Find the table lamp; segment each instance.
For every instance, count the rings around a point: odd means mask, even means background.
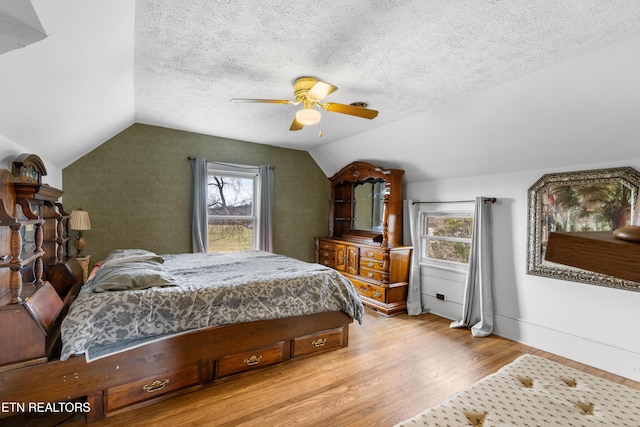
[[[86,241],[82,234],[82,231],[89,230],[91,229],[90,220],[88,212],[81,209],[71,211],[69,228],[72,230],[78,230],[78,235],[75,244],[77,252],[76,255],[78,258],[83,256],[82,252],[86,245]]]

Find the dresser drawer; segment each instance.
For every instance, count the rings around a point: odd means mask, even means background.
[[[379,249],[374,249],[365,247],[361,247],[360,256],[363,258],[367,258],[375,260],[380,260],[380,261],[384,260],[384,251]]]
[[[385,271],[387,266],[384,261],[377,260],[371,259],[367,259],[361,258],[360,261],[360,269],[374,270]]]
[[[319,264],[335,268],[335,251],[330,250],[320,249],[318,255],[318,262]]]
[[[224,377],[229,375],[254,369],[283,361],[283,352],[284,340],[271,346],[257,350],[236,354],[228,355],[217,361],[216,377]]]
[[[197,365],[180,370],[173,371],[140,380],[135,382],[114,387],[107,389],[105,393],[105,412],[111,412],[117,409],[139,402],[157,397],[190,386],[200,384]]]
[[[295,338],[292,344],[292,357],[300,356],[310,354],[342,347],[343,337],[343,329],[341,328],[325,331],[318,333],[301,337]]]
[[[376,286],[366,282],[351,278],[351,280],[358,293],[363,296],[371,298],[381,302],[386,302],[386,295],[387,289],[379,286]]]
[[[321,240],[319,242],[319,249],[320,251],[324,250],[335,251],[335,243],[327,241]]]
[[[383,275],[382,271],[370,270],[366,268],[361,268],[360,271],[360,276],[361,276],[367,279],[374,280],[382,282],[383,280]]]

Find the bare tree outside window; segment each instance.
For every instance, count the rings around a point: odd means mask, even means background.
[[[234,174],[210,170],[208,180],[208,196],[207,203],[209,252],[221,252],[253,249],[254,243],[255,214],[254,208],[255,182],[256,176],[247,174]]]

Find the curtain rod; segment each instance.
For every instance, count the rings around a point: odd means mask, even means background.
[[[459,200],[455,201],[415,201],[411,204],[421,204],[440,203],[466,203],[475,202],[475,200]],[[495,197],[485,200],[485,202],[497,203],[497,199]]]
[[[207,160],[205,158],[205,162],[209,163],[213,163],[217,164],[222,165],[233,167],[238,167],[237,165],[226,163],[213,161]],[[186,159],[190,161],[195,159],[196,158],[192,156],[188,156]],[[275,169],[275,166],[269,165],[269,169]],[[257,168],[255,167],[248,167],[251,168]]]

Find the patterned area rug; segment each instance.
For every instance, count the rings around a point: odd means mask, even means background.
[[[534,355],[523,355],[514,361],[438,405],[396,425],[398,427],[432,426],[445,427],[473,426],[477,427],[534,426],[544,427],[613,426],[640,427],[640,391],[635,390]]]

